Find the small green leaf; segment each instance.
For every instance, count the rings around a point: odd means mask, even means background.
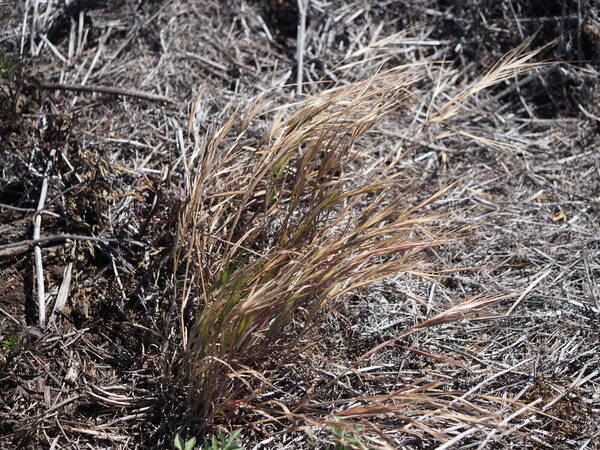
[[[220,279],[219,281],[221,285],[225,285],[229,279],[230,274],[229,270],[230,268],[229,264],[223,271],[221,274]]]
[[[178,450],[184,450],[183,444],[184,445],[180,435],[178,432],[175,436],[174,443],[175,448]]]
[[[234,431],[228,435],[221,431],[216,434],[211,436],[210,442],[206,441],[202,449],[207,450],[244,450],[244,447],[240,443],[236,441],[237,438],[241,432],[241,429]]]
[[[9,352],[17,348],[19,345],[21,341],[21,336],[17,334],[11,334],[6,337],[1,343],[0,341],[0,346],[5,352]]]
[[[229,441],[230,443],[236,440],[239,435],[240,434],[242,430],[240,429],[236,430],[235,430],[230,434]]]
[[[184,450],[193,450],[196,444],[196,437],[192,437],[192,438],[188,440],[185,444],[185,446]]]

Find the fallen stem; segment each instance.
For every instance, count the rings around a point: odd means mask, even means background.
[[[62,234],[53,236],[41,237],[36,239],[26,240],[14,243],[0,245],[0,257],[9,255],[13,255],[23,253],[35,246],[49,246],[63,243],[67,241],[84,241],[101,242],[118,243],[123,242],[145,247],[146,244],[134,240],[114,238],[105,238],[80,235]]]
[[[80,92],[85,92],[100,93],[116,95],[120,95],[148,100],[151,101],[165,102],[173,104],[177,104],[174,99],[164,96],[132,89],[94,85],[70,85],[55,83],[42,83],[39,85],[42,89],[51,90],[64,90]]]

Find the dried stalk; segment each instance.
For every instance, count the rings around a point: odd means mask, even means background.
[[[172,98],[156,94],[141,91],[132,89],[93,85],[85,86],[87,85],[71,85],[55,83],[41,83],[40,88],[48,90],[66,90],[79,92],[102,93],[106,94],[119,95],[153,101],[160,102],[164,102],[172,104],[178,103]]]
[[[45,293],[44,281],[43,266],[41,253],[41,249],[39,245],[34,245],[34,253],[36,269],[36,281],[38,300],[38,321],[41,328],[45,328],[46,316]],[[43,179],[40,195],[36,212],[34,219],[34,225],[33,240],[40,240],[42,212],[43,211],[47,194],[49,174],[53,164],[57,149],[53,149],[50,153]]]

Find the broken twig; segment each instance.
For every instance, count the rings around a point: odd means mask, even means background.
[[[116,243],[123,242],[140,246],[144,246],[145,244],[141,242],[127,239],[109,238],[102,238],[89,236],[66,234],[52,236],[42,237],[35,239],[7,244],[0,245],[0,257],[6,256],[10,256],[23,253],[27,251],[32,247],[36,246],[38,247],[56,245],[63,243],[69,240],[74,241],[84,241]]]
[[[174,99],[164,96],[132,89],[120,88],[106,86],[90,85],[72,85],[53,83],[41,83],[40,88],[48,90],[66,90],[80,92],[103,93],[105,94],[120,95],[152,101],[163,102],[174,104],[177,104]]]

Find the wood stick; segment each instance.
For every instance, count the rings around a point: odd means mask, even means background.
[[[80,92],[84,92],[101,93],[115,95],[119,95],[143,99],[151,101],[164,102],[174,104],[178,103],[173,99],[165,96],[132,89],[94,85],[73,85],[54,83],[41,83],[40,88],[48,90],[64,90]]]
[[[32,247],[36,246],[40,247],[60,244],[66,242],[67,240],[118,243],[122,242],[129,243],[140,246],[145,246],[146,244],[135,240],[112,238],[105,238],[90,236],[65,234],[43,237],[35,239],[27,240],[14,243],[0,245],[0,257],[6,256],[10,256],[23,253],[27,251]]]

